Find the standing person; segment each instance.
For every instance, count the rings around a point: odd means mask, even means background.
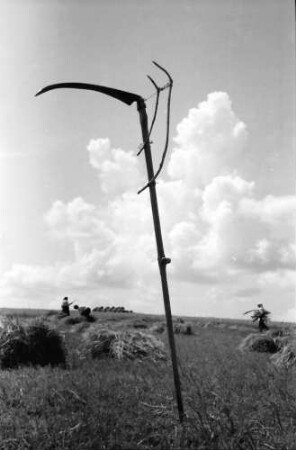
[[[266,322],[267,322],[267,317],[270,313],[270,312],[264,309],[263,304],[258,304],[257,307],[258,309],[245,312],[244,314],[254,313],[250,316],[254,323],[255,322],[258,320],[259,331],[262,332],[269,329]]]
[[[258,321],[259,331],[262,332],[265,330],[268,330],[269,328],[266,323],[267,319],[267,315],[270,313],[264,309],[263,304],[259,304],[257,305],[258,309]]]
[[[64,297],[62,303],[61,307],[62,311],[63,314],[69,316],[70,316],[70,305],[74,302],[69,302],[68,299],[68,297]]]

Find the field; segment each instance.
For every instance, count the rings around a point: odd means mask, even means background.
[[[67,363],[62,367],[24,367],[0,371],[0,448],[4,450],[15,449],[62,449],[93,450],[114,449],[180,449],[231,450],[244,449],[291,450],[296,448],[296,367],[280,368],[273,364],[268,353],[242,352],[238,348],[243,339],[251,333],[257,332],[256,326],[250,322],[218,319],[183,318],[191,324],[192,334],[175,334],[186,417],[182,426],[179,422],[174,397],[174,389],[170,359],[157,360],[153,358],[117,359],[108,357],[93,359],[83,350],[87,333],[103,328],[117,332],[129,330],[152,334],[163,343],[168,352],[166,330],[161,333],[165,322],[164,317],[147,315],[116,313],[95,313],[95,322],[81,322],[73,312],[73,323],[68,323],[53,312],[39,311],[17,311],[1,310],[2,324],[9,319],[26,325],[40,316],[48,326],[57,330],[62,335],[67,351]],[[291,332],[292,324],[271,324],[272,328]]]

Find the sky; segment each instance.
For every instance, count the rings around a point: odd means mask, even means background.
[[[168,155],[156,186],[166,255],[171,258],[168,274],[172,313],[177,315],[243,318],[243,312],[262,302],[274,320],[296,321],[295,276],[296,248],[295,235],[295,51],[294,2],[273,0],[151,0],[105,0],[80,2],[75,0],[1,0],[0,29],[0,307],[41,308],[58,308],[64,296],[88,306],[122,306],[137,312],[163,314],[164,310],[149,196],[149,192],[137,193],[147,180],[144,155],[136,156],[141,144],[141,131],[137,109],[98,93],[72,90],[55,90],[35,98],[36,91],[49,84],[67,81],[96,83],[136,93],[145,98],[150,121],[155,103],[154,89],[146,74],[152,76],[161,87],[167,82],[165,76],[152,64],[153,60],[164,66],[174,78]],[[152,139],[153,164],[158,168],[165,140],[167,90],[163,90]]]

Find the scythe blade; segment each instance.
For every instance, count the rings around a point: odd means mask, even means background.
[[[143,100],[142,97],[136,94],[116,89],[104,86],[86,83],[74,82],[62,82],[64,83],[59,83],[46,86],[36,93],[35,96],[38,96],[54,89],[67,88],[79,89],[90,90],[102,93],[117,99],[128,105],[138,101]]]

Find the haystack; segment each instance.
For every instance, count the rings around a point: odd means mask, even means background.
[[[293,366],[296,366],[296,333],[295,329],[290,329],[290,335],[275,339],[281,340],[280,351],[271,357],[271,361],[278,367],[287,369]]]
[[[155,323],[150,329],[149,331],[154,333],[158,333],[159,334],[164,333],[164,332],[166,328],[166,324],[164,323]]]
[[[273,329],[266,332],[266,336],[267,335],[273,338],[282,337],[288,334],[282,329],[276,328],[278,329]]]
[[[140,319],[138,320],[133,321],[133,327],[136,329],[147,329],[148,327],[147,323],[143,320]]]
[[[277,367],[282,368],[289,368],[296,365],[296,345],[291,344],[287,344],[277,353],[273,355],[272,354],[271,360]]]
[[[41,366],[50,365],[55,366],[66,363],[66,353],[62,336],[56,331],[51,329],[42,322],[38,321],[30,325],[24,326],[17,323],[11,323],[5,327],[0,336],[0,362],[1,368],[16,368],[25,365]]]
[[[274,353],[278,351],[278,348],[274,340],[270,336],[263,334],[263,335],[255,333],[252,333],[245,337],[241,343],[239,347],[240,350],[245,351],[252,351],[261,352]]]
[[[117,359],[151,359],[155,361],[166,359],[166,354],[163,342],[152,335],[137,331],[127,331],[119,332],[105,329],[103,330],[99,330],[87,335],[87,341],[85,347],[88,353],[90,353],[93,358],[109,357]]]
[[[92,323],[96,321],[98,319],[92,315],[86,317],[81,315],[77,316],[76,315],[74,316],[67,316],[63,318],[63,323],[65,323],[67,325],[75,325],[79,323],[83,323],[88,322]]]
[[[79,323],[85,322],[85,318],[81,316],[76,316],[74,317],[70,316],[67,316],[63,317],[63,323],[67,325],[75,325]]]
[[[192,325],[190,323],[186,322],[182,323],[183,322],[178,322],[174,324],[174,332],[175,334],[179,334],[192,335],[193,333],[192,329]]]

